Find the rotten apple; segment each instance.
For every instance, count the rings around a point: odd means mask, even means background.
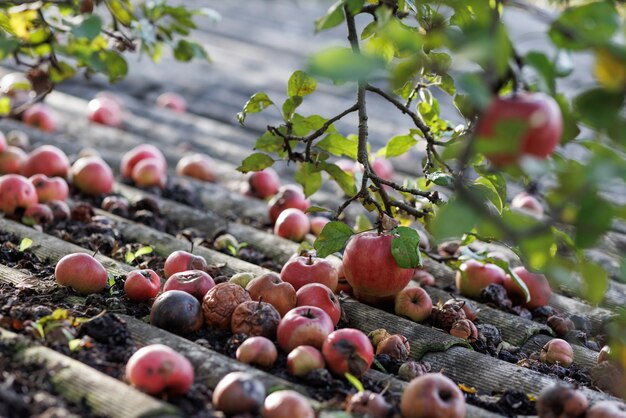
[[[145,269],[141,270],[134,270],[128,273],[124,285],[124,292],[129,299],[134,302],[143,302],[155,298],[158,294],[161,288],[161,282],[159,276],[152,269]]]
[[[178,290],[171,290],[161,294],[155,299],[150,312],[150,324],[159,328],[178,334],[183,335],[198,331],[203,326],[203,313],[201,304],[195,297],[186,292]]]
[[[369,339],[364,333],[359,330],[348,328],[344,328],[333,332],[327,337],[323,344],[322,351],[325,361],[329,369],[337,375],[342,376],[349,373],[357,377],[361,376],[368,371],[373,361],[374,351],[371,343]]]
[[[184,291],[190,294],[200,301],[203,299],[207,292],[215,286],[215,283],[212,277],[206,272],[199,270],[187,270],[189,271],[178,272],[173,274],[168,278],[163,287],[163,291],[178,290]]]
[[[406,387],[401,397],[400,408],[403,418],[461,418],[465,417],[466,406],[463,393],[455,383],[441,373],[429,373],[413,379]]]
[[[545,363],[553,364],[557,363],[565,367],[567,367],[572,364],[574,357],[572,346],[567,341],[560,339],[553,339],[546,343],[541,350],[540,355],[540,360]]]
[[[296,307],[296,292],[291,284],[283,281],[278,274],[271,272],[262,275],[250,281],[246,287],[253,301],[261,301],[272,304],[282,317],[289,311]]]
[[[489,263],[484,264],[475,260],[471,259],[464,262],[459,268],[456,275],[456,287],[463,296],[478,299],[483,289],[492,284],[503,284],[506,277],[505,271],[497,265]]]

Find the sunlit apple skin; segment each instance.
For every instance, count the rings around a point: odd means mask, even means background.
[[[121,126],[123,119],[123,109],[116,100],[106,96],[101,96],[92,100],[88,104],[88,117],[90,121],[107,126],[116,127]]]
[[[271,168],[266,168],[266,169],[256,172],[249,173],[246,178],[249,188],[250,195],[263,199],[270,197],[276,194],[280,187],[280,179],[276,171]]]
[[[83,193],[94,196],[109,194],[113,191],[114,177],[112,170],[108,164],[99,157],[84,157],[77,160],[73,165],[71,169],[71,176],[73,185]]]
[[[331,318],[334,326],[336,326],[341,317],[341,305],[337,297],[329,287],[320,283],[310,283],[301,287],[296,293],[296,302],[297,306],[315,306],[325,311]]]
[[[544,213],[543,207],[537,198],[525,192],[521,192],[514,197],[511,202],[510,208],[519,210],[525,212],[538,218],[542,217]]]
[[[368,336],[359,330],[347,328],[343,328],[331,333],[323,343],[322,352],[328,368],[336,375],[343,376],[348,372],[358,377],[362,376],[370,367],[373,361],[374,351]]]
[[[0,177],[0,211],[1,211],[8,215],[13,215],[18,208],[27,208],[38,203],[37,193],[33,185],[25,177],[15,174],[8,174]]]
[[[66,178],[70,168],[70,163],[65,153],[57,147],[49,145],[44,145],[35,149],[29,153],[21,168],[21,174],[27,177],[30,177],[36,174],[44,174],[49,177],[53,177],[57,176]]]
[[[4,152],[0,153],[0,174],[18,174],[21,172],[21,168],[23,164],[27,158],[27,154],[21,149],[17,147],[13,146],[8,146]]]
[[[126,378],[132,385],[145,392],[152,395],[158,395],[163,393],[173,396],[185,394],[191,386],[194,380],[194,368],[188,359],[171,348],[161,344],[154,344],[140,348],[130,358],[126,366]]]
[[[413,287],[409,288],[405,288],[396,295],[395,302],[395,314],[402,316],[407,317],[416,322],[422,322],[430,316],[433,306],[431,298],[425,290],[419,287]]]
[[[519,141],[519,145],[516,150],[487,153],[486,157],[496,166],[502,166],[516,162],[522,156],[531,156],[537,158],[544,159],[551,155],[561,139],[563,128],[563,120],[559,106],[553,98],[542,93],[519,93],[511,96],[495,98],[479,119],[476,130],[476,135],[486,140],[492,140],[496,137],[498,124],[505,123],[520,124],[524,127]]]
[[[281,212],[287,209],[292,208],[298,209],[304,212],[311,204],[302,191],[301,187],[294,185],[286,185],[281,187],[276,195],[268,202],[269,208],[269,216],[272,223],[276,222]]]
[[[206,261],[203,257],[194,255],[188,252],[179,250],[170,254],[165,261],[164,270],[165,277],[168,278],[176,273],[192,270],[200,270],[204,271],[207,269],[207,265]]]
[[[464,296],[472,298],[477,298],[481,295],[482,290],[491,284],[503,284],[506,274],[504,270],[497,265],[488,263],[484,264],[475,260],[471,259],[463,263],[459,268],[456,275],[456,286],[460,293]]]
[[[281,390],[272,393],[265,399],[263,408],[261,414],[261,418],[315,418],[316,414],[310,404],[304,396],[297,392],[292,390]]]
[[[52,109],[42,103],[35,103],[21,114],[22,120],[25,124],[36,127],[45,132],[52,132],[56,130],[56,124]]]
[[[8,146],[4,133],[0,132],[0,154],[6,150]]]
[[[394,236],[386,234],[379,234],[375,232],[364,232],[353,237],[348,244],[344,252],[343,265],[344,273],[348,282],[353,289],[356,298],[382,298],[395,296],[400,291],[405,288],[411,279],[414,269],[406,269],[398,266],[391,252],[391,242]]]
[[[167,108],[173,111],[180,113],[185,113],[187,108],[187,103],[183,96],[179,94],[172,92],[165,92],[157,97],[156,101],[157,107]]]
[[[526,285],[530,293],[531,300],[526,303],[522,291],[509,275],[506,275],[503,284],[511,300],[515,304],[520,304],[528,309],[534,309],[548,304],[552,294],[552,291],[548,282],[544,275],[530,272],[521,266],[513,269],[512,271],[517,274]]]
[[[321,233],[325,225],[330,222],[330,219],[324,217],[318,216],[310,218],[310,226],[311,224],[310,232],[314,234],[315,236],[319,236]]]
[[[564,340],[560,339],[554,339],[547,342],[541,350],[540,355],[540,361],[550,364],[554,364],[557,363],[565,367],[570,366],[573,362],[574,357],[573,350],[570,344]]]
[[[400,408],[403,418],[464,418],[466,409],[465,400],[462,392],[456,384],[448,378],[439,373],[429,373],[416,378],[411,381],[403,392],[400,404]]]
[[[124,285],[124,292],[129,299],[134,302],[143,302],[155,298],[158,294],[161,288],[161,282],[159,276],[153,270],[147,269],[142,270],[134,270],[128,273]]]
[[[247,284],[246,289],[249,293],[252,301],[261,301],[272,304],[282,317],[292,309],[296,307],[296,291],[291,284],[283,281],[277,273],[270,272],[255,278]]]
[[[290,374],[299,377],[304,376],[310,372],[317,369],[323,369],[325,366],[325,362],[321,353],[317,348],[307,345],[300,345],[292,350],[287,357],[287,368]]]
[[[309,345],[319,349],[328,335],[333,331],[334,327],[331,319],[326,312],[319,308],[311,306],[301,306],[293,309],[286,314],[281,320],[277,329],[277,340],[279,345],[284,351],[289,352],[295,348],[302,345]]]
[[[212,158],[205,154],[196,153],[194,154],[185,156],[180,159],[176,167],[177,174],[195,178],[203,181],[212,182],[216,180],[216,174],[214,168],[215,164]]]
[[[168,278],[163,287],[163,291],[178,290],[184,291],[192,295],[201,302],[206,293],[216,285],[212,277],[206,272],[199,270],[190,270],[172,274]]]
[[[144,159],[153,158],[157,159],[162,165],[162,172],[165,173],[167,166],[166,160],[162,152],[154,146],[150,144],[142,144],[125,153],[120,164],[120,171],[123,177],[127,178],[131,178],[133,169],[138,162]]]
[[[164,188],[166,184],[167,179],[166,175],[163,171],[161,164],[157,159],[151,158],[142,160],[135,165],[132,172],[131,177],[136,186],[143,187],[157,187]]]
[[[46,175],[41,174],[37,174],[30,177],[29,180],[33,185],[37,193],[39,202],[42,203],[46,203],[53,200],[65,200],[69,194],[69,188],[66,182],[63,178],[59,177],[48,178]]]
[[[108,279],[108,273],[101,263],[89,254],[81,253],[76,253],[67,255],[60,259],[55,268],[55,278],[58,283],[64,286],[69,286],[79,293],[85,295],[102,291],[106,287]]]
[[[274,231],[275,235],[298,242],[303,240],[310,229],[310,221],[306,214],[299,209],[289,208],[281,212],[279,215],[274,226]]]
[[[337,286],[338,280],[338,273],[336,269],[331,263],[324,259],[310,256],[297,256],[290,259],[283,267],[281,271],[281,276],[282,280],[291,284],[297,291],[306,284],[313,283],[319,283],[323,284],[329,288],[334,292]]]

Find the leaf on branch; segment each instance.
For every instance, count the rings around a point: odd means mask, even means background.
[[[335,81],[347,81],[366,80],[372,77],[379,71],[385,68],[386,62],[380,57],[355,53],[350,48],[340,47],[336,47],[326,49],[312,56],[309,61],[308,66],[310,72],[317,75],[328,78]]]
[[[582,291],[581,295],[592,304],[597,305],[604,299],[606,290],[607,290],[609,281],[607,272],[599,265],[583,258],[580,262],[580,270],[583,285],[581,291]]]
[[[343,222],[333,221],[326,224],[319,236],[314,243],[314,247],[317,252],[317,256],[323,258],[335,252],[341,251],[350,237],[354,234],[351,228]]]
[[[133,19],[133,7],[131,3],[127,0],[110,0],[105,2],[110,12],[116,20],[117,20],[123,25],[128,27]]]
[[[377,152],[377,156],[383,156],[389,158],[399,156],[404,154],[410,150],[413,146],[417,144],[417,140],[413,136],[409,135],[400,135],[394,137],[390,139],[386,146],[382,148]]]
[[[575,50],[580,50],[590,46],[609,42],[620,25],[619,19],[619,15],[615,10],[615,6],[607,2],[599,1],[595,1],[587,4],[566,9],[552,25],[549,31],[549,35],[552,41],[557,47]]]
[[[344,0],[339,0],[330,7],[324,16],[320,18],[315,21],[315,33],[335,27],[342,23],[345,19],[344,10],[343,11]]]
[[[209,60],[208,54],[202,45],[198,43],[181,39],[176,45],[173,52],[176,60],[184,62],[188,62],[195,58]]]
[[[241,124],[244,124],[246,116],[251,113],[257,113],[263,110],[273,104],[266,93],[260,92],[254,94],[245,104],[242,111],[236,115],[238,120]]]
[[[241,165],[236,169],[242,173],[246,173],[252,171],[259,171],[271,166],[274,164],[274,160],[268,155],[263,153],[254,153],[243,160]]]
[[[398,266],[402,268],[416,268],[421,267],[421,257],[419,245],[420,243],[420,237],[416,230],[408,227],[401,226],[394,229],[393,232],[398,235],[392,239],[391,246],[391,252]]]
[[[322,178],[321,174],[315,164],[311,163],[300,163],[298,169],[294,176],[296,181],[303,186],[304,194],[308,197],[317,191],[321,186],[322,182]]]
[[[465,233],[472,231],[479,219],[474,210],[462,201],[457,199],[452,199],[447,203],[439,208],[434,219],[430,222],[430,231],[437,240],[462,237]]]
[[[90,15],[83,19],[81,23],[76,26],[72,27],[71,33],[77,38],[85,38],[89,41],[93,40],[101,33],[102,27],[102,21],[100,17],[96,15]]]
[[[288,82],[288,96],[291,97],[298,96],[303,97],[312,93],[316,90],[317,82],[313,77],[302,71],[298,70],[293,73],[290,78]]]
[[[282,107],[284,120],[287,122],[291,121],[296,109],[299,107],[303,100],[302,96],[293,96],[286,99]]]
[[[354,177],[344,171],[338,166],[336,164],[321,162],[319,164],[320,169],[326,171],[337,183],[346,195],[351,196],[355,195],[357,192]]]
[[[316,143],[316,147],[326,151],[335,156],[345,156],[351,159],[355,160],[357,159],[358,139],[353,137],[344,137],[343,135],[336,133],[331,133],[320,141]]]
[[[332,212],[332,209],[327,208],[318,206],[312,205],[305,210],[305,213],[311,213]]]
[[[446,187],[452,185],[454,178],[450,174],[440,171],[430,173],[426,175],[426,178],[433,183],[437,185]]]
[[[254,150],[264,151],[269,153],[276,152],[280,152],[283,148],[284,144],[284,140],[278,136],[266,131],[262,136],[258,138],[254,146]]]

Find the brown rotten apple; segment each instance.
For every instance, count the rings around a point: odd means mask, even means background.
[[[343,265],[345,277],[352,288],[356,298],[367,301],[394,296],[408,284],[413,275],[414,269],[401,268],[397,264],[391,252],[391,242],[394,237],[388,234],[379,234],[375,232],[364,232],[353,237],[348,244],[344,252]]]
[[[220,329],[230,329],[231,325],[232,314],[241,303],[251,300],[248,292],[238,285],[228,282],[217,284],[217,285],[207,292],[202,302],[202,307],[205,320],[208,326]]]
[[[502,284],[505,279],[506,275],[505,271],[497,265],[488,263],[484,264],[475,260],[471,259],[463,263],[459,268],[456,275],[456,284],[457,288],[462,295],[472,298],[478,298],[482,290],[491,284]]]
[[[396,295],[395,300],[395,313],[400,316],[406,317],[416,322],[421,322],[428,318],[431,314],[433,306],[431,298],[425,290],[419,287],[412,287],[410,288],[405,288]]]
[[[348,328],[344,328],[333,332],[327,337],[323,344],[322,351],[325,361],[329,369],[337,375],[343,376],[346,372],[359,377],[368,371],[373,361],[374,353],[372,345],[369,339],[364,333],[359,330]]]
[[[22,218],[22,223],[32,226],[35,225],[46,225],[52,223],[54,220],[54,215],[51,209],[45,204],[38,203],[27,207]]]
[[[440,373],[433,373],[421,376],[412,380],[405,389],[402,395],[400,407],[403,418],[464,418],[466,408],[464,397],[462,392],[454,382]]]
[[[588,407],[588,402],[584,394],[570,387],[560,384],[556,384],[543,389],[536,402],[537,413],[540,418],[583,417]]]
[[[545,363],[552,364],[557,363],[565,367],[567,367],[572,364],[574,357],[572,346],[567,341],[560,339],[554,339],[547,342],[541,350],[540,355],[540,360]]]
[[[246,289],[249,293],[253,301],[261,301],[272,304],[282,317],[289,311],[296,307],[296,292],[292,285],[282,280],[278,274],[270,272],[253,279],[247,284]]]
[[[64,286],[68,286],[72,288],[77,292],[84,295],[92,293],[97,293],[101,291],[106,287],[108,279],[108,273],[101,263],[89,254],[81,253],[75,253],[67,255],[60,259],[55,268],[55,278],[58,283]]]
[[[262,406],[266,393],[264,385],[252,375],[242,372],[231,372],[222,378],[213,391],[212,402],[214,406],[228,416],[251,414],[256,414]]]
[[[511,96],[495,98],[479,119],[476,130],[477,136],[487,141],[500,141],[502,146],[498,146],[498,151],[490,151],[485,153],[486,157],[496,166],[502,166],[516,162],[521,156],[529,156],[544,159],[551,155],[558,144],[562,135],[563,123],[561,112],[558,104],[553,98],[542,93],[519,93]],[[519,138],[502,136],[513,131],[520,133]],[[507,139],[511,144],[503,142]]]
[[[203,313],[201,304],[195,297],[186,292],[178,290],[172,290],[163,293],[155,299],[150,312],[150,323],[155,326],[177,334],[183,335],[198,331],[203,326]]]
[[[175,273],[170,276],[165,283],[163,289],[164,292],[171,290],[179,290],[187,292],[201,301],[208,291],[214,287],[215,283],[212,277],[206,272],[199,270],[189,270],[187,271]]]
[[[283,267],[281,271],[281,276],[282,280],[291,284],[296,291],[305,285],[311,283],[320,283],[335,291],[338,281],[338,273],[335,267],[328,261],[324,259],[315,257],[309,255],[307,256],[300,256],[292,257]]]

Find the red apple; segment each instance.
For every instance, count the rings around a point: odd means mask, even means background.
[[[428,373],[412,380],[405,389],[401,397],[400,408],[403,418],[464,418],[466,409],[465,402],[463,393],[455,383],[441,373]]]
[[[27,158],[27,154],[21,149],[17,147],[13,146],[8,146],[4,152],[0,153],[0,174],[18,174],[21,172],[21,168]]]
[[[172,396],[183,395],[188,391],[194,380],[194,370],[189,360],[185,357],[169,347],[161,344],[152,344],[139,349],[129,359],[126,366],[126,379],[135,387],[151,395],[166,394]]]
[[[511,202],[510,207],[512,209],[517,209],[521,211],[529,214],[537,218],[542,218],[544,213],[543,207],[537,198],[525,192],[521,192],[514,197]]]
[[[310,404],[304,396],[297,392],[292,390],[280,390],[270,394],[265,400],[261,415],[262,418],[315,418],[316,414]]]
[[[266,393],[263,383],[250,374],[242,372],[231,372],[221,379],[218,383],[213,392],[212,401],[213,406],[227,416],[256,416],[261,408],[265,399]]]
[[[186,112],[187,106],[186,100],[179,94],[172,92],[165,92],[158,96],[156,100],[156,104],[158,107],[167,108],[172,110],[176,112],[182,113]]]
[[[295,348],[302,345],[310,345],[317,348],[321,348],[327,336],[333,331],[334,327],[331,319],[326,312],[319,308],[311,306],[301,306],[293,309],[286,314],[280,322],[277,331],[277,342],[284,351],[289,352]]]
[[[394,236],[386,234],[379,234],[375,232],[365,232],[352,237],[347,246],[344,253],[343,266],[346,279],[353,289],[356,298],[379,298],[392,297],[407,286],[415,269],[406,269],[398,266],[391,252],[391,242]]]
[[[30,206],[26,209],[22,218],[22,223],[32,226],[37,225],[48,225],[54,221],[54,216],[51,209],[47,205],[39,203]]]
[[[304,212],[310,206],[310,202],[305,196],[300,187],[295,185],[285,185],[280,188],[278,192],[269,202],[269,216],[272,223],[276,222],[281,212],[290,208],[299,209]]]
[[[542,93],[520,93],[507,97],[499,97],[495,98],[479,119],[476,130],[476,135],[482,139],[489,141],[496,140],[502,142],[503,150],[485,152],[486,157],[496,166],[502,166],[516,162],[521,156],[529,156],[544,159],[551,155],[560,141],[563,128],[563,121],[559,106],[553,98]],[[513,131],[520,132],[519,137],[508,135]],[[512,144],[508,147],[504,144],[505,139]],[[507,134],[506,138],[502,137],[505,132]]]
[[[119,103],[110,97],[105,96],[101,96],[92,100],[88,104],[88,117],[90,121],[100,124],[113,127],[118,127],[122,124],[123,118],[123,110]]]
[[[368,337],[362,332],[356,329],[344,328],[333,332],[327,337],[323,344],[322,351],[324,358],[329,369],[336,374],[342,376],[346,373],[350,373],[358,378],[368,371],[373,361],[374,353],[372,345]]]
[[[166,259],[164,266],[164,270],[165,278],[168,278],[176,273],[192,270],[197,270],[206,271],[207,267],[206,261],[203,257],[194,255],[185,251],[180,250],[172,253]]]
[[[55,268],[55,279],[61,285],[71,287],[77,292],[83,295],[94,293],[98,293],[105,289],[108,281],[108,273],[102,264],[89,254],[81,253],[76,253],[67,255],[60,259]]]
[[[277,273],[270,272],[253,279],[247,284],[246,289],[249,293],[252,301],[261,301],[272,304],[282,317],[289,311],[296,307],[296,292],[291,284],[283,281]]]
[[[322,369],[326,366],[321,352],[315,347],[307,345],[300,345],[292,350],[287,357],[287,368],[290,374],[300,377],[304,376],[316,369]]]
[[[23,112],[21,116],[23,122],[28,125],[36,127],[45,132],[53,132],[56,128],[56,123],[52,109],[43,103],[35,103]]]
[[[585,418],[626,418],[626,406],[623,402],[608,400],[600,401],[592,405],[587,411]]]
[[[271,168],[267,168],[257,172],[252,172],[247,175],[246,179],[249,189],[251,195],[263,199],[273,196],[278,192],[280,185],[280,179],[276,171]]]
[[[325,311],[330,317],[335,327],[341,318],[341,306],[337,297],[329,287],[320,283],[310,283],[301,287],[296,294],[297,299],[296,304],[298,306],[315,306]]]
[[[0,211],[1,211],[8,215],[13,215],[18,208],[27,208],[32,205],[37,204],[38,200],[36,191],[34,187],[25,177],[15,174],[8,174],[6,175],[0,176]]]
[[[611,350],[610,346],[607,345],[602,347],[597,358],[597,363],[599,364],[609,360],[611,355]]]
[[[99,157],[84,157],[77,160],[73,165],[71,169],[72,184],[83,193],[95,196],[111,193],[113,188],[114,180],[113,172],[107,163]]]
[[[127,178],[131,178],[133,169],[139,161],[150,158],[154,158],[162,163],[162,173],[165,173],[167,165],[165,157],[159,149],[152,145],[148,144],[142,144],[125,153],[120,164],[120,170],[123,177]]]
[[[296,241],[302,241],[310,229],[310,225],[309,218],[300,209],[290,208],[283,211],[278,217],[274,226],[274,233],[279,236],[285,238]]]
[[[517,274],[520,279],[525,283],[529,290],[531,299],[527,304],[522,291],[519,286],[506,274],[503,284],[509,297],[514,304],[520,304],[528,309],[534,309],[543,306],[548,305],[552,292],[549,283],[544,275],[530,272],[521,266],[513,269],[512,271]]]
[[[196,153],[194,154],[185,156],[180,159],[176,167],[176,172],[180,175],[186,176],[209,182],[214,182],[216,178],[215,167],[214,169],[215,164],[212,158],[205,154]]]
[[[215,286],[215,283],[212,277],[206,272],[199,270],[190,270],[172,274],[165,283],[163,289],[164,292],[172,290],[180,290],[189,293],[201,301],[207,292]]]
[[[45,174],[37,174],[30,177],[29,180],[35,188],[40,203],[46,203],[53,200],[59,200],[63,201],[69,196],[69,188],[66,182],[63,178],[59,177],[48,178]]]
[[[320,283],[335,291],[338,281],[338,273],[334,266],[326,260],[308,255],[310,256],[297,256],[290,259],[283,267],[281,271],[281,276],[282,280],[291,284],[296,291],[305,285],[311,283]]]
[[[159,187],[163,189],[165,187],[167,179],[166,175],[163,171],[161,164],[157,159],[144,159],[137,163],[133,169],[131,176],[134,183],[140,187]]]
[[[53,177],[57,176],[66,178],[70,168],[70,163],[65,153],[57,147],[49,145],[44,145],[35,149],[27,155],[26,159],[23,163],[21,169],[21,174],[27,177],[30,177],[36,174],[44,174],[49,177]]]
[[[427,271],[422,269],[417,269],[416,268],[412,277],[412,280],[417,282],[422,286],[434,286],[435,284],[435,279],[433,275]]]
[[[392,181],[394,174],[394,170],[393,166],[389,160],[384,158],[376,158],[370,161],[372,169],[377,176],[385,180]],[[357,171],[363,172],[363,166],[359,162],[355,162],[354,166],[354,170],[359,170]]]
[[[330,219],[324,217],[318,216],[310,218],[310,232],[314,234],[315,236],[319,236],[321,233],[325,225],[330,222]]]
[[[464,296],[472,298],[478,298],[484,288],[491,284],[503,284],[506,274],[504,270],[498,266],[490,263],[484,264],[475,260],[471,259],[464,262],[459,268],[456,275],[456,286],[460,293]]]
[[[247,338],[238,348],[236,352],[236,359],[243,363],[257,366],[268,369],[271,368],[276,361],[278,354],[275,346],[273,342],[267,338],[262,336],[252,336],[254,337]]]
[[[416,322],[422,322],[430,316],[433,306],[431,298],[425,290],[419,287],[411,287],[404,289],[397,294],[395,298],[395,312],[397,315],[406,317]]]
[[[554,339],[547,342],[541,350],[540,355],[540,361],[550,364],[557,363],[565,367],[567,367],[572,364],[574,357],[572,346],[567,341],[560,339]]]
[[[161,287],[161,282],[159,276],[153,270],[147,269],[141,270],[134,270],[128,273],[124,285],[124,292],[129,299],[134,302],[143,302],[155,298],[158,294]]]

